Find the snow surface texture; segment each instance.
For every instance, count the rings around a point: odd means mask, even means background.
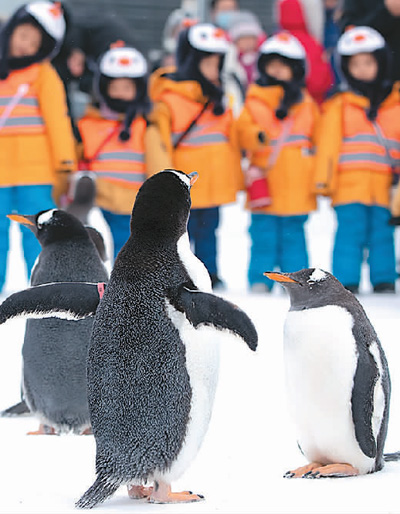
[[[177,505],[151,505],[142,500],[129,500],[124,486],[110,499],[92,511],[109,513],[228,514],[246,513],[391,514],[400,513],[400,501],[397,493],[400,476],[400,463],[388,463],[382,471],[374,474],[343,479],[306,480],[281,478],[286,471],[307,463],[297,447],[295,427],[289,413],[284,384],[283,345],[283,326],[290,303],[281,285],[270,294],[249,294],[246,289],[246,271],[249,247],[247,228],[249,219],[243,208],[243,197],[238,203],[223,208],[220,235],[220,259],[221,275],[229,290],[222,295],[239,306],[252,318],[259,333],[259,346],[255,354],[243,344],[221,344],[220,373],[211,422],[199,454],[181,478],[172,485],[174,490],[191,490],[205,495],[205,502]],[[14,419],[0,418],[0,512],[34,514],[78,514],[73,504],[94,481],[95,446],[93,436],[27,436],[26,432],[37,429],[39,423],[32,416]],[[364,272],[361,301],[379,336],[387,356],[392,377],[392,401],[386,452],[400,451],[400,292],[395,296],[370,294],[371,289]],[[0,327],[0,409],[6,408],[19,400],[21,359],[20,355],[25,322],[15,319]],[[336,221],[327,201],[322,199],[318,211],[311,216],[307,226],[310,248],[310,264],[323,270],[331,271],[330,258]],[[19,235],[13,224],[7,295],[27,286],[19,246]]]

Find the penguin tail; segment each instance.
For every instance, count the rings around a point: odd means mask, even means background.
[[[397,452],[384,454],[384,461],[386,462],[390,462],[399,461],[400,459],[400,451]]]
[[[98,504],[104,502],[108,498],[113,495],[120,486],[119,482],[110,483],[106,478],[102,477],[98,477],[94,483],[83,495],[76,503],[75,506],[78,508],[85,508],[89,509],[94,507]]]

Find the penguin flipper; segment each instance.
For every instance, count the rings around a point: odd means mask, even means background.
[[[184,313],[191,324],[196,328],[201,325],[209,325],[221,330],[226,330],[233,333],[243,339],[250,349],[256,351],[258,340],[258,335],[253,323],[247,315],[240,308],[224,299],[209,293],[205,293],[197,290],[190,290],[186,287],[181,287],[178,292],[170,301],[177,310]]]
[[[7,320],[18,317],[33,318],[39,319],[53,317],[70,320],[79,320],[90,316],[94,316],[101,297],[101,288],[99,284],[94,283],[72,282],[58,282],[34,286],[11,295],[0,305],[0,324],[5,323]]]
[[[358,444],[365,455],[371,458],[375,458],[377,454],[377,446],[372,427],[372,421],[374,406],[374,393],[377,370],[362,361],[368,356],[361,351],[358,357],[358,362],[354,378],[354,382],[352,394],[352,415],[355,428],[355,433]]]

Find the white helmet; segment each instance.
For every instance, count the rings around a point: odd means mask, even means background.
[[[303,60],[306,58],[306,53],[304,48],[297,38],[287,32],[281,32],[267,39],[261,46],[259,50],[260,54],[264,55],[273,54],[277,54],[290,59]]]
[[[348,30],[339,38],[337,46],[337,51],[340,56],[350,56],[361,53],[371,53],[385,47],[385,41],[381,34],[371,27],[363,26],[355,27]]]
[[[120,46],[118,47],[114,47],[107,51],[102,57],[99,64],[99,69],[101,74],[107,77],[114,78],[130,78],[134,79],[146,76],[148,70],[147,63],[143,55],[137,50],[130,47]]]
[[[209,23],[201,23],[193,25],[189,28],[187,36],[189,44],[195,49],[203,52],[224,54],[228,51],[229,47],[228,41],[226,40],[225,33],[223,30]]]
[[[66,24],[62,9],[60,2],[53,3],[48,1],[38,1],[27,4],[25,7],[26,12],[31,15],[48,34],[57,42],[61,42],[63,41],[66,29]]]

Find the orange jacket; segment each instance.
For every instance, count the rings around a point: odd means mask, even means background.
[[[86,162],[88,169],[94,172],[97,177],[96,183],[97,193],[96,203],[100,207],[115,213],[124,214],[130,214],[139,188],[147,177],[162,168],[155,168],[151,160],[151,153],[146,150],[151,147],[155,151],[160,144],[151,136],[152,131],[148,129],[146,120],[142,117],[134,119],[130,128],[131,136],[129,140],[124,142],[119,139],[119,134],[122,127],[122,120],[111,120],[103,118],[98,109],[90,106],[85,115],[78,123],[79,132],[82,138],[82,144],[83,158]]]
[[[333,205],[353,203],[372,205],[389,206],[392,177],[391,163],[386,152],[390,152],[393,162],[400,163],[400,128],[398,122],[400,115],[400,97],[397,85],[379,108],[375,124],[367,118],[366,110],[369,106],[369,99],[351,92],[339,93],[324,104],[319,132],[316,161],[315,191],[331,197]]]
[[[198,171],[199,179],[191,191],[192,203],[192,208],[203,208],[216,206],[236,201],[236,192],[241,188],[240,154],[233,126],[233,116],[231,110],[227,109],[221,116],[214,115],[211,106],[207,108],[193,128],[182,141],[177,148],[173,146],[179,136],[189,125],[202,109],[207,100],[203,95],[200,84],[194,81],[188,81],[176,82],[163,75],[166,69],[157,71],[151,78],[150,85],[150,96],[155,103],[154,112],[154,121],[158,127],[169,158],[164,167],[173,167],[185,172]]]
[[[0,81],[0,117],[8,111],[5,123],[0,121],[0,186],[53,184],[59,187],[67,182],[67,172],[76,168],[76,159],[74,141],[70,121],[68,117],[64,88],[56,72],[48,62],[36,63],[24,69],[12,71],[5,80]],[[25,90],[11,111],[10,102],[16,101],[16,96],[21,85],[26,85]]]
[[[296,215],[305,214],[316,208],[316,200],[313,188],[314,158],[312,154],[319,113],[318,106],[305,91],[303,100],[290,109],[288,117],[282,121],[275,116],[275,111],[279,105],[283,95],[283,89],[279,86],[264,87],[254,84],[249,87],[243,109],[237,121],[237,128],[240,146],[247,151],[251,164],[265,170],[271,197],[271,205],[256,211],[277,215]],[[282,146],[273,164],[268,162],[274,153],[273,147],[278,144]],[[262,131],[266,136],[266,144],[261,144],[257,135]],[[289,131],[281,142],[281,136],[283,130]]]

